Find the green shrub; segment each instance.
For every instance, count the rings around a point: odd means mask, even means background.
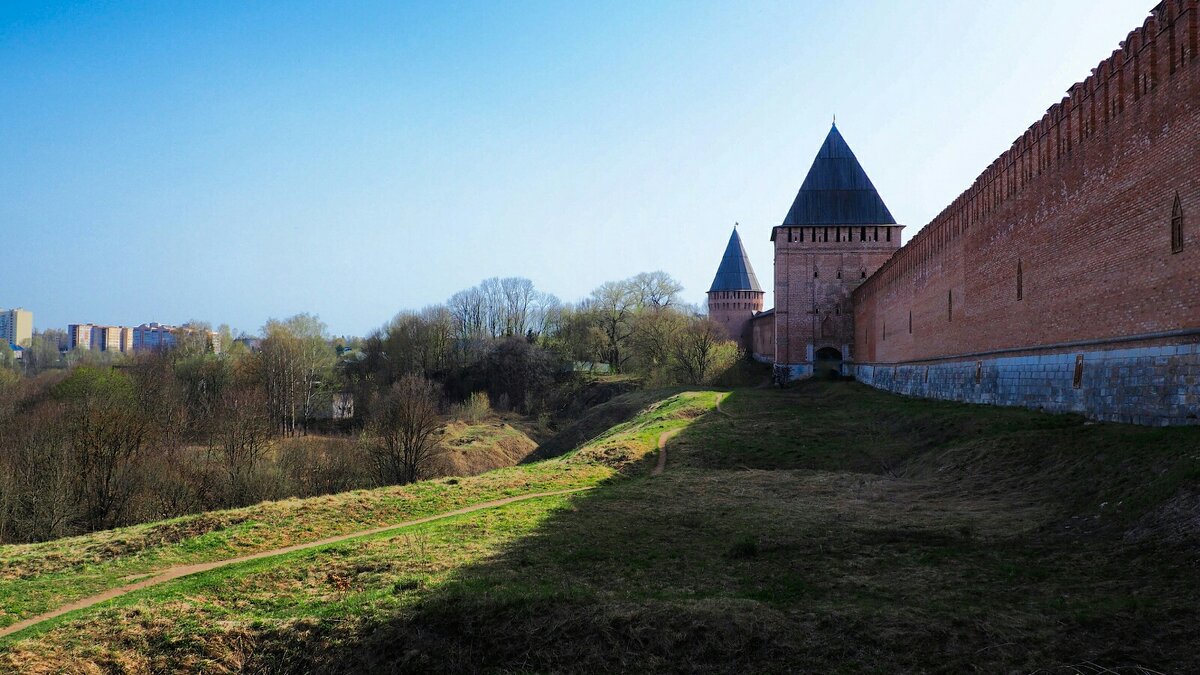
[[[470,424],[477,424],[490,414],[491,410],[490,400],[486,392],[479,391],[471,393],[464,403],[451,406],[450,415],[454,418]]]

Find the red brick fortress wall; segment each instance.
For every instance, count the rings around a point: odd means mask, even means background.
[[[1104,418],[1157,423],[1188,423],[1198,390],[1200,326],[1200,61],[1197,0],[1167,0],[1105,61],[1030,128],[959,197],[853,293],[856,351],[860,378],[882,387],[919,395],[1076,410]],[[929,367],[956,362],[959,367]]]
[[[773,309],[758,314],[751,320],[751,354],[754,359],[764,363],[773,364],[775,360],[775,314]]]

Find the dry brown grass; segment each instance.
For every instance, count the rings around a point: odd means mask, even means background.
[[[430,473],[434,477],[453,476],[472,476],[503,467],[514,466],[527,458],[537,450],[537,444],[523,432],[503,421],[496,419],[488,419],[472,424],[460,421],[453,421],[441,428],[437,440],[439,448],[432,462]]]

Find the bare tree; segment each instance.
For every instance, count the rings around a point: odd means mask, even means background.
[[[503,410],[505,401],[514,409],[526,414],[536,413],[552,378],[557,364],[552,360],[547,352],[519,337],[515,336],[494,342],[483,361],[483,372],[491,394]]]
[[[299,380],[296,365],[299,360],[299,340],[279,322],[269,322],[264,331],[265,337],[262,342],[257,356],[260,362],[260,369],[269,411],[273,421],[283,435],[291,435],[297,431],[297,403],[296,399]]]
[[[258,355],[268,407],[273,421],[283,433],[293,435],[305,430],[304,423],[314,414],[320,388],[328,384],[336,361],[336,355],[328,339],[325,325],[317,317],[307,314],[300,314],[283,321],[270,320],[264,328],[264,336]]]
[[[605,338],[605,348],[607,360],[614,371],[620,371],[630,356],[625,349],[632,334],[631,320],[637,309],[638,298],[631,284],[625,280],[621,282],[606,282],[592,292],[591,296],[584,304],[584,308],[591,313]]]
[[[499,280],[502,296],[503,336],[525,335],[529,328],[528,318],[531,306],[536,301],[536,292],[532,281],[526,278],[512,277]]]
[[[585,362],[594,364],[603,361],[607,358],[607,337],[600,326],[596,312],[591,311],[585,301],[581,307],[567,306],[557,308],[553,315],[553,332],[543,340],[566,358],[576,362]]]
[[[202,351],[185,352],[176,350],[152,355],[147,360],[166,360],[169,356],[173,361],[173,373],[164,373],[157,377],[141,377],[145,384],[139,383],[141,389],[148,388],[155,391],[175,384],[182,399],[182,408],[186,413],[188,430],[193,435],[201,436],[211,427],[218,412],[219,402],[230,377],[229,362],[213,354]],[[140,369],[146,367],[139,362]],[[156,407],[158,402],[151,400]]]
[[[64,331],[46,330],[39,333],[35,333],[28,348],[24,351],[22,367],[27,375],[33,375],[60,366],[62,359],[59,348],[66,345],[66,336]]]
[[[711,374],[714,367],[719,361],[722,347],[726,342],[723,326],[709,319],[696,317],[690,320],[685,328],[678,334],[674,349],[676,362],[687,381],[693,384],[703,383]],[[733,348],[730,342],[725,351]]]
[[[419,375],[409,374],[400,378],[375,406],[367,433],[369,449],[381,481],[392,484],[403,484],[418,480],[423,474],[436,449],[434,434],[442,423],[438,410],[439,398],[435,384]]]
[[[553,295],[537,291],[531,280],[519,277],[500,278],[494,277],[482,281],[478,286],[454,294],[449,300],[447,309],[452,320],[454,337],[461,341],[477,341],[483,338],[495,338],[511,336],[526,336],[540,333],[543,329],[547,312],[560,303]]]
[[[454,322],[454,336],[460,340],[476,340],[483,337],[486,329],[485,306],[485,299],[479,286],[453,294],[448,303],[448,308]]]
[[[402,374],[415,373],[431,376],[449,365],[453,348],[455,318],[448,309],[442,306],[430,306],[418,312],[405,311],[398,314],[383,330],[380,347],[386,356],[386,367],[382,369],[389,375],[386,381],[392,381]]]
[[[428,306],[420,312],[420,316],[424,326],[422,337],[422,368],[428,375],[446,368],[449,364],[453,348],[454,332],[454,321],[452,315],[446,307],[441,305]]]
[[[479,286],[484,302],[485,318],[488,336],[494,338],[503,335],[506,321],[504,313],[504,292],[499,278],[491,278],[483,281]]]
[[[73,496],[78,473],[73,465],[66,429],[61,422],[60,411],[55,404],[45,403],[23,414],[19,425],[0,429],[6,440],[5,452],[0,462],[0,542],[35,541],[60,537],[73,533],[72,526],[79,515]]]
[[[211,441],[222,458],[228,481],[227,497],[230,503],[237,505],[251,503],[265,497],[255,489],[254,480],[260,463],[268,449],[271,436],[271,424],[265,413],[266,406],[264,395],[256,388],[243,386],[229,388],[223,392],[219,406],[219,414]]]
[[[535,303],[530,310],[528,332],[535,333],[538,337],[555,332],[559,327],[563,310],[563,306],[560,300],[551,293],[536,293]]]
[[[337,355],[329,341],[326,325],[315,316],[307,314],[300,314],[289,319],[288,323],[296,333],[300,340],[300,379],[301,410],[305,424],[313,417],[321,388],[329,385]]]
[[[668,307],[646,309],[636,314],[632,322],[632,346],[635,352],[634,359],[638,368],[646,372],[653,372],[664,368],[673,357],[673,348],[681,333],[687,326],[689,319],[684,313]]]
[[[17,381],[17,371],[20,366],[15,353],[10,347],[6,339],[0,342],[0,387]]]
[[[636,304],[639,309],[664,309],[674,307],[679,304],[679,295],[683,288],[681,284],[663,271],[640,273],[628,280],[636,300]]]
[[[71,402],[66,422],[73,466],[77,472],[75,484],[75,503],[79,505],[81,524],[85,531],[107,529],[122,523],[125,512],[142,483],[141,461],[156,439],[154,421],[140,409],[132,382],[126,374],[109,369],[80,367],[58,387],[58,396]]]

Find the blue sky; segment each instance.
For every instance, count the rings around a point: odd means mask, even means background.
[[[124,324],[204,320],[254,332],[268,319],[306,311],[319,314],[335,334],[364,334],[404,308],[420,308],[491,276],[524,276],[565,300],[576,300],[603,281],[661,268],[685,283],[687,300],[701,302],[736,220],[763,285],[772,279],[770,228],[783,218],[833,117],[898,220],[913,234],[1138,25],[1154,3],[1128,0],[865,1],[829,2],[219,2],[201,2],[0,3],[0,230],[8,264],[0,284],[0,307],[25,306],[41,329],[81,322]]]

